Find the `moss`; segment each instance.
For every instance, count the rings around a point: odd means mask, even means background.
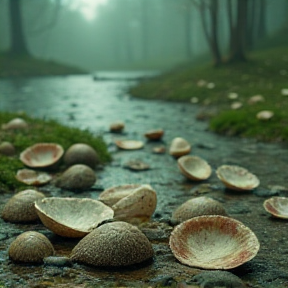
[[[107,150],[107,148],[101,136],[93,135],[89,130],[81,130],[77,128],[63,126],[55,121],[51,120],[46,121],[46,120],[32,118],[24,114],[19,115],[14,113],[0,112],[0,125],[6,123],[12,119],[18,117],[25,119],[29,123],[29,127],[26,129],[7,131],[1,130],[0,135],[0,142],[5,141],[11,142],[15,146],[17,156],[13,157],[0,156],[0,191],[14,190],[18,190],[22,189],[24,184],[20,183],[15,179],[15,175],[18,169],[25,167],[18,158],[19,153],[28,147],[37,143],[42,142],[59,143],[65,150],[75,143],[85,143],[93,147],[97,151],[101,164],[110,161],[111,157]]]
[[[150,81],[143,82],[131,89],[130,93],[134,96],[142,98],[155,99],[162,99],[170,101],[181,101],[190,102],[191,97],[197,97],[200,104],[208,110],[216,107],[219,113],[213,113],[211,118],[210,126],[212,130],[221,133],[229,134],[248,137],[255,137],[263,140],[276,141],[282,140],[287,141],[288,103],[288,97],[281,94],[281,89],[288,88],[288,48],[285,46],[262,51],[258,51],[250,54],[248,63],[235,63],[232,65],[225,65],[215,68],[208,63],[195,67],[187,66],[165,74]],[[272,110],[275,115],[270,121],[264,122],[256,119],[256,114],[262,110]],[[232,110],[230,107],[234,100],[228,98],[228,94],[232,92],[237,93],[239,97],[235,100],[241,102],[244,106],[238,110]],[[265,98],[265,102],[252,105],[248,104],[248,100],[251,96],[260,94]],[[199,87],[199,80],[206,80],[206,85]],[[215,87],[211,89],[207,88],[208,83],[214,83]]]

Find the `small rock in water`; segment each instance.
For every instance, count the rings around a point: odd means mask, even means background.
[[[73,264],[69,257],[61,256],[62,257],[55,256],[50,256],[43,259],[45,265],[49,266],[64,267],[71,267]]]

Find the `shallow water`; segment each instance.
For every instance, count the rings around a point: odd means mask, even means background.
[[[42,266],[21,266],[11,263],[7,256],[7,249],[12,240],[23,231],[33,229],[41,232],[48,236],[57,251],[57,255],[68,255],[77,242],[54,235],[40,223],[33,225],[17,225],[6,223],[1,220],[0,243],[0,279],[6,283],[6,287],[58,287],[77,287],[88,285],[109,286],[133,286],[142,287],[160,285],[164,286],[165,278],[171,277],[172,286],[178,281],[187,281],[202,270],[188,267],[181,264],[173,257],[168,245],[168,239],[172,228],[169,221],[172,211],[180,204],[196,195],[206,195],[222,202],[231,217],[241,221],[253,230],[262,245],[255,259],[231,271],[252,287],[288,287],[287,240],[287,232],[288,222],[284,220],[275,220],[266,213],[262,205],[264,200],[273,195],[287,195],[287,189],[282,190],[275,187],[271,189],[271,185],[287,186],[288,157],[287,148],[277,144],[265,144],[250,140],[222,137],[208,131],[206,122],[196,121],[198,107],[188,103],[168,103],[160,101],[149,101],[132,98],[127,92],[129,87],[136,84],[136,80],[130,79],[93,80],[93,76],[68,76],[66,77],[49,77],[0,80],[0,111],[24,111],[31,116],[55,119],[63,124],[91,130],[94,134],[102,134],[113,156],[113,162],[102,169],[96,170],[97,178],[96,184],[91,190],[76,194],[76,197],[91,197],[96,199],[101,191],[112,186],[129,183],[150,183],[157,193],[158,203],[151,223],[143,227],[143,231],[152,242],[155,253],[153,261],[132,268],[122,269],[115,269],[111,271],[76,264],[72,267],[59,268]],[[213,173],[209,180],[199,183],[186,180],[179,171],[175,159],[167,154],[159,155],[152,153],[152,148],[160,144],[168,147],[173,137],[183,137],[193,145],[191,154],[200,156],[207,160],[213,169]],[[245,167],[258,176],[261,182],[260,186],[253,192],[237,193],[226,190],[216,176],[215,171],[221,164],[234,164]],[[146,141],[144,149],[135,151],[119,151],[114,144],[114,139],[133,139]],[[162,142],[147,142],[142,135],[149,129],[162,128],[166,132]],[[134,172],[123,167],[129,160],[141,160],[150,165],[151,169],[143,172]],[[109,124],[118,120],[125,122],[125,130],[123,134],[109,134]],[[74,196],[73,192],[63,192],[48,186],[42,189],[47,196]],[[0,196],[1,208],[11,195],[6,194]]]

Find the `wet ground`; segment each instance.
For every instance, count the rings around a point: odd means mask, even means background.
[[[71,267],[17,265],[8,260],[7,248],[17,235],[28,230],[36,230],[46,235],[54,245],[58,256],[67,256],[78,241],[64,238],[55,235],[39,223],[31,225],[14,225],[0,220],[0,281],[7,287],[146,287],[176,287],[176,283],[183,281],[188,282],[203,270],[182,265],[175,259],[168,246],[169,235],[173,228],[170,224],[171,213],[178,206],[192,197],[202,195],[211,197],[221,202],[230,216],[244,223],[257,235],[261,246],[260,250],[255,258],[239,267],[228,271],[241,278],[248,287],[288,287],[288,264],[287,260],[288,250],[288,221],[273,219],[263,208],[264,200],[274,195],[288,196],[287,180],[288,162],[287,148],[279,145],[259,143],[255,141],[235,138],[228,138],[216,135],[207,130],[207,123],[195,120],[200,108],[191,104],[148,101],[136,99],[127,94],[129,86],[136,84],[134,80],[95,80],[90,76],[71,76],[67,77],[54,77],[5,80],[0,80],[0,110],[5,111],[24,111],[31,116],[56,119],[63,124],[91,130],[95,134],[102,134],[113,156],[112,163],[96,170],[97,180],[91,190],[76,194],[68,191],[62,191],[51,186],[40,188],[48,196],[60,196],[91,197],[96,199],[101,191],[112,186],[129,183],[149,183],[157,193],[158,201],[157,208],[150,222],[140,228],[153,244],[155,255],[152,261],[130,268],[109,270],[75,264]],[[200,183],[187,180],[179,171],[175,159],[167,153],[160,155],[152,153],[152,148],[160,144],[168,147],[173,137],[183,137],[192,144],[191,154],[200,156],[207,160],[213,169],[213,174],[208,180]],[[261,182],[260,186],[252,192],[241,193],[226,190],[215,174],[215,170],[222,164],[235,164],[245,167],[258,176]],[[146,141],[143,150],[131,151],[118,150],[114,144],[114,139],[133,139]],[[143,135],[147,130],[161,128],[166,131],[162,142],[147,142]],[[135,172],[125,168],[125,164],[131,160],[140,160],[150,165],[151,170]],[[109,124],[118,120],[124,121],[126,126],[123,134],[112,134],[108,132]],[[0,195],[0,211],[12,194]]]

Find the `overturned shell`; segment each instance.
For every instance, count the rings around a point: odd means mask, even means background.
[[[264,201],[263,205],[265,210],[269,213],[275,217],[284,219],[288,219],[288,198],[286,197],[272,197]]]
[[[11,156],[15,155],[16,149],[15,151],[15,147],[9,142],[5,141],[0,143],[0,154],[7,156]]]
[[[120,200],[111,207],[114,211],[114,217],[119,220],[123,220],[133,224],[137,224],[143,222],[148,221],[153,214],[156,208],[157,202],[157,197],[156,192],[152,189],[150,185],[143,185],[136,189],[130,194]]]
[[[6,221],[14,223],[29,222],[37,221],[39,218],[37,214],[34,206],[34,202],[38,200],[42,199],[46,196],[44,194],[35,190],[30,189],[19,192],[12,197],[10,199],[5,205],[2,211],[1,217]]]
[[[100,194],[98,198],[98,200],[102,201],[104,203],[109,206],[111,206],[113,205],[123,198],[127,196],[133,192],[138,188],[142,186],[142,184],[123,184],[125,185],[114,186],[106,189],[102,192]],[[151,189],[153,188],[150,185]]]
[[[143,141],[131,140],[116,140],[115,142],[116,146],[122,149],[127,150],[135,150],[143,148],[144,144]]]
[[[117,221],[118,222],[109,223],[102,225],[83,238],[75,247],[72,251],[71,258],[74,261],[96,266],[126,266],[140,263],[153,257],[154,252],[151,244],[145,235],[136,227],[125,222]]]
[[[201,197],[192,198],[181,205],[172,213],[172,219],[173,224],[177,224],[185,221],[192,218],[205,215],[219,215],[226,216],[227,214],[222,204],[216,200],[213,199],[205,196],[201,196]]]
[[[193,267],[197,267],[207,269],[230,269],[239,266],[255,257],[260,247],[259,241],[253,232],[242,223],[232,218],[221,216],[210,215],[192,218],[180,224],[172,231],[169,242],[171,250],[176,258],[182,263]]]
[[[234,165],[221,165],[216,171],[217,177],[220,179],[227,188],[234,190],[242,191],[251,190],[259,186],[260,182],[258,178],[254,174],[250,173],[247,169]]]
[[[266,110],[262,110],[264,111],[261,111],[256,114],[256,118],[260,120],[267,120],[271,119],[274,115],[274,112],[272,111]]]
[[[54,249],[51,243],[48,238],[44,235],[40,233],[33,231],[28,231],[21,234],[13,241],[9,247],[8,251],[9,257],[12,261],[16,262],[31,263],[42,263],[44,258],[50,256],[54,255]]]
[[[24,129],[28,127],[28,125],[26,121],[24,119],[20,118],[15,118],[13,119],[7,123],[3,124],[1,125],[3,126],[1,126],[3,130],[9,130],[20,129]]]
[[[52,178],[48,173],[42,172],[37,171],[29,169],[21,169],[17,171],[16,178],[19,181],[28,185],[33,185],[38,186],[43,185],[49,182]]]
[[[147,139],[152,140],[159,140],[163,137],[164,133],[164,130],[162,129],[154,129],[156,130],[151,130],[147,131],[144,135]]]
[[[73,238],[82,237],[88,234],[102,222],[109,219],[112,219],[114,214],[113,210],[109,207],[101,202],[96,200],[85,198],[80,199],[78,198],[68,198],[52,197],[50,198],[45,198],[35,203],[36,210],[43,224],[54,233],[64,237],[69,237]]]
[[[184,139],[180,137],[177,137],[172,140],[169,150],[170,155],[174,156],[175,157],[181,157],[181,156],[189,154],[191,150],[191,145]]]
[[[24,150],[20,155],[20,160],[27,166],[33,168],[42,168],[51,166],[57,163],[62,156],[64,152],[64,150],[61,145],[53,143],[38,143]]]
[[[193,156],[188,155],[180,157],[177,161],[178,165],[178,166],[182,174],[188,178],[189,179],[199,181],[204,180],[209,178],[212,172],[210,165],[203,159],[197,156]]]
[[[121,133],[125,127],[125,124],[122,122],[114,122],[116,123],[112,123],[109,128],[110,132],[115,133]]]
[[[91,188],[95,183],[96,179],[96,175],[94,171],[88,166],[81,164],[75,164],[77,165],[73,165],[66,170],[57,180],[55,184],[56,186],[65,189],[72,190],[83,190]]]
[[[96,165],[99,164],[99,158],[97,152],[90,145],[83,143],[78,143],[71,145],[65,153],[64,157],[63,159],[65,164],[69,166],[77,164],[83,164],[88,166],[93,169],[95,169]]]

